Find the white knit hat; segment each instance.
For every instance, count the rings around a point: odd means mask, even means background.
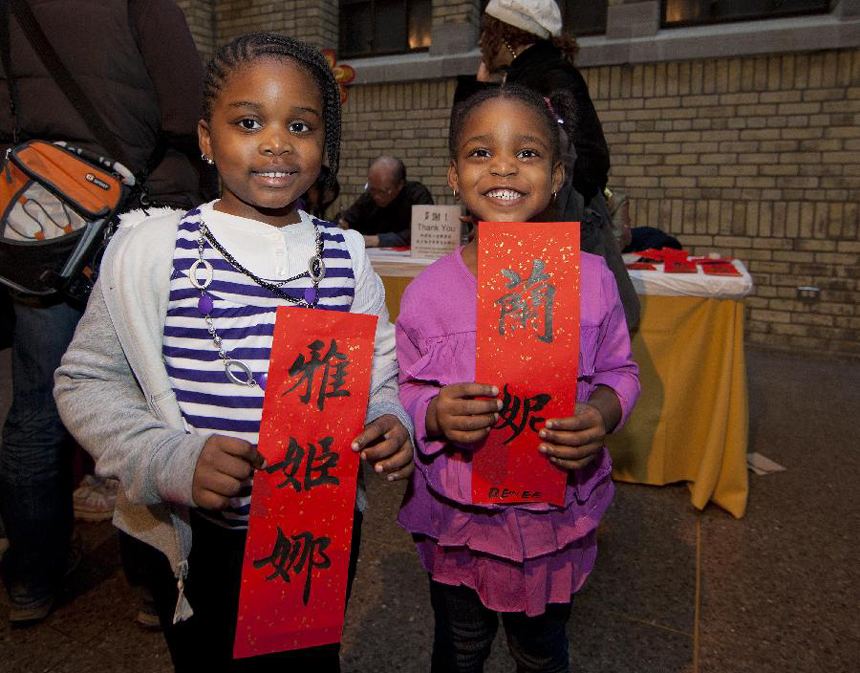
[[[561,34],[562,24],[561,13],[555,0],[490,0],[486,7],[485,12],[496,19],[547,40],[551,36],[556,37]]]

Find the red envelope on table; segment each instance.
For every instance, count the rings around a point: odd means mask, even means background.
[[[702,264],[702,269],[705,274],[709,275],[740,276],[741,274],[733,264],[724,261],[719,263],[712,262],[710,263]]]
[[[541,440],[537,434],[546,419],[570,416],[574,414],[579,343],[580,289],[579,225],[574,223],[479,223],[476,367],[476,381],[498,386],[504,406],[489,436],[471,454],[473,503],[509,504],[527,502],[547,502],[563,506],[568,473],[551,463],[538,449]]]
[[[691,273],[695,274],[699,272],[697,266],[694,262],[683,260],[673,260],[667,259],[664,264],[664,273]]]
[[[342,631],[359,455],[350,449],[351,440],[362,431],[367,407],[377,317],[331,311],[281,307],[277,311],[258,447],[268,466],[255,474],[243,568],[233,657],[240,658],[340,642]]]
[[[656,268],[653,264],[645,262],[633,262],[626,264],[626,268],[632,270],[656,270]]]
[[[671,248],[664,248],[661,250],[663,257],[663,261],[686,261],[688,258],[688,252],[684,250],[679,250]]]

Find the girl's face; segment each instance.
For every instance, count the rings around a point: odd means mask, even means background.
[[[461,129],[456,156],[449,165],[448,184],[453,189],[459,191],[464,204],[476,218],[483,221],[522,222],[531,220],[545,210],[550,203],[553,194],[561,188],[564,178],[563,164],[559,159],[553,160],[555,147],[542,119],[529,105],[515,99],[491,98],[470,112]]]
[[[216,207],[220,211],[257,220],[277,227],[300,221],[294,203],[314,182],[319,173],[323,155],[324,127],[322,99],[314,78],[296,63],[288,59],[260,58],[231,72],[214,102],[210,121],[201,120],[197,126],[201,151],[213,159],[222,181],[222,197]]]

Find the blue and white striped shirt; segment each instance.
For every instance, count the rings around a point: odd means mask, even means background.
[[[198,258],[199,226],[202,218],[218,242],[246,268],[268,281],[287,278],[307,270],[309,258],[315,254],[314,224],[310,216],[300,210],[301,222],[278,229],[260,222],[215,211],[209,203],[187,214],[179,225],[170,284],[170,294],[163,339],[164,362],[188,431],[199,434],[220,434],[243,439],[257,445],[264,393],[261,387],[238,385],[227,378],[222,360],[198,308],[201,292],[191,284],[188,271]],[[256,283],[231,265],[206,241],[203,256],[214,266],[213,279],[206,291],[215,299],[211,317],[225,353],[249,365],[257,381],[268,369],[276,309],[280,305],[294,306]],[[326,273],[319,286],[318,309],[350,311],[356,288],[355,266],[342,230],[329,223],[316,221],[322,232]],[[220,524],[231,527],[246,527],[250,503],[251,484],[249,479],[223,512],[203,511],[204,515]],[[307,275],[281,287],[288,295],[300,298],[313,284]],[[204,275],[198,268],[198,279]]]

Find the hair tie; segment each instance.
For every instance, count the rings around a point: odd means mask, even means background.
[[[564,124],[564,119],[554,110],[553,106],[549,97],[544,97],[547,106],[552,114],[556,119],[557,123]]]

